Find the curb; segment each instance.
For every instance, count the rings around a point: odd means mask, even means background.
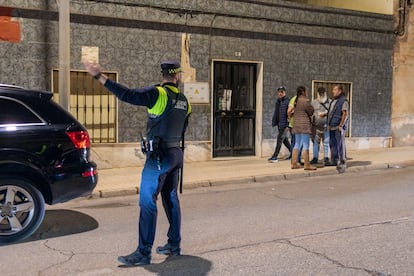
[[[276,182],[281,182],[287,180],[291,180],[308,177],[333,175],[338,173],[334,167],[331,169],[321,171],[319,170],[308,172],[310,171],[303,171],[288,173],[263,175],[233,178],[218,179],[212,180],[205,180],[187,183],[184,188],[187,189],[192,189],[204,187],[224,186],[227,185],[237,183],[237,182],[247,184],[269,182],[273,181]],[[368,165],[351,167],[347,168],[346,172],[353,173],[370,170],[379,170],[414,166],[414,160],[409,160],[405,161],[402,161],[390,163]],[[116,190],[101,190],[95,191],[88,198],[96,199],[97,198],[106,198],[122,196],[135,195],[139,194],[139,186],[133,186],[133,187]]]

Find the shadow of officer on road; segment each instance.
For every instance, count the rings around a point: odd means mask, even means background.
[[[173,256],[169,255],[162,263],[147,265],[141,267],[151,272],[156,273],[156,275],[165,276],[173,276],[178,275],[183,276],[187,275],[189,276],[198,275],[200,276],[207,275],[211,268],[213,264],[209,261],[199,257],[187,255]],[[119,267],[127,267],[122,265]]]

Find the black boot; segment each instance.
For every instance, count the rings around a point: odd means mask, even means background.
[[[157,253],[159,254],[168,255],[172,255],[176,256],[181,255],[181,249],[179,246],[175,246],[168,243],[166,245],[157,247],[156,250]]]
[[[329,161],[330,160],[326,158],[325,161],[325,166],[336,166],[337,165],[337,161],[335,162],[334,160],[333,162]]]
[[[314,157],[310,162],[310,164],[317,164],[318,163],[318,159]]]
[[[146,255],[142,254],[137,248],[137,250],[130,254],[126,256],[120,256],[118,257],[118,261],[127,266],[138,266],[147,265],[151,263],[151,255]]]

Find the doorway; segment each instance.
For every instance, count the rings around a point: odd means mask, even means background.
[[[256,110],[257,63],[230,62],[222,61],[213,61],[213,157],[255,156]]]

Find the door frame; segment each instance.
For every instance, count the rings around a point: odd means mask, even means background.
[[[211,65],[210,82],[211,91],[210,96],[211,109],[210,110],[210,120],[211,124],[210,131],[211,142],[210,153],[210,158],[216,160],[240,159],[251,158],[251,156],[244,156],[222,157],[213,157],[213,153],[214,125],[214,86],[214,66],[215,62],[243,63],[256,64],[256,72],[257,76],[256,77],[257,81],[256,86],[256,102],[255,125],[255,152],[254,157],[258,158],[262,157],[262,138],[263,96],[263,61],[240,60],[220,59],[212,59]]]

